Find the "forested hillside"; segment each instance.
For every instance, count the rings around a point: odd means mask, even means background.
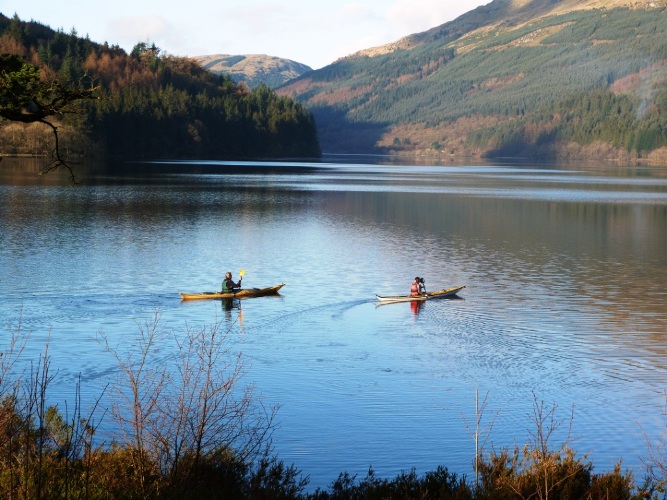
[[[451,22],[386,46],[362,51],[295,80],[278,90],[307,104],[315,116],[324,152],[396,152],[408,154],[556,157],[569,156],[646,157],[667,146],[667,1],[648,2],[545,0],[495,0]]]
[[[40,69],[43,78],[57,78],[66,84],[97,87],[96,99],[82,101],[76,105],[76,113],[64,115],[59,123],[61,147],[68,154],[120,156],[130,158],[198,157],[217,158],[316,157],[320,152],[313,118],[304,106],[261,85],[251,91],[226,77],[212,74],[190,59],[163,55],[158,47],[144,43],[137,44],[130,55],[116,46],[98,44],[73,32],[55,31],[37,22],[23,22],[15,16],[11,20],[0,13],[0,54],[21,55],[27,63]],[[3,122],[0,131],[0,154],[45,154],[54,147],[50,129],[39,123],[27,124]]]

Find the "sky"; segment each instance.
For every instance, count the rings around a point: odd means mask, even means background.
[[[64,2],[53,0],[0,0],[0,12],[8,17],[18,16],[23,21],[34,21],[68,33],[75,29],[79,36],[87,36],[94,42],[119,46],[128,52],[139,42],[155,43],[165,53],[176,56],[193,56],[215,54],[263,54],[290,59],[318,69],[354,52],[395,41],[405,36],[427,30],[451,20],[480,5],[488,4],[491,0],[356,0],[201,0],[68,0]]]

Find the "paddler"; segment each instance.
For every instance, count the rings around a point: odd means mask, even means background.
[[[410,296],[419,296],[420,294],[420,277],[416,276],[414,281],[411,285],[410,290]]]
[[[222,283],[222,292],[227,293],[239,291],[241,288],[241,284],[243,277],[242,275],[240,279],[236,284],[233,280],[231,272],[226,272],[225,279]]]

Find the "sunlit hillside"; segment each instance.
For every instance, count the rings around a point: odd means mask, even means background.
[[[307,104],[315,116],[323,152],[391,152],[405,154],[558,157],[570,156],[611,157],[622,159],[659,158],[667,144],[667,38],[667,1],[495,0],[447,23],[386,45],[363,50],[290,82],[279,91]]]
[[[236,83],[245,82],[251,89],[262,83],[273,88],[277,87],[312,70],[309,66],[287,59],[260,54],[236,55],[213,54],[192,57],[203,67],[214,73],[231,77]]]

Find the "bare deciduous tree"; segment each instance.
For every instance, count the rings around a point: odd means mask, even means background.
[[[463,419],[469,434],[475,441],[475,457],[474,461],[475,481],[475,486],[479,488],[479,465],[487,442],[491,434],[495,420],[498,415],[499,409],[495,414],[489,424],[482,428],[482,420],[487,406],[489,393],[487,392],[481,404],[479,400],[479,392],[476,388],[475,395],[475,421],[474,426],[470,425],[464,414]]]
[[[228,332],[222,332],[220,323],[198,329],[186,328],[185,334],[181,337],[163,328],[160,322],[160,313],[156,310],[152,318],[139,328],[140,334],[131,348],[121,350],[111,345],[108,337],[101,335],[106,348],[115,358],[119,365],[122,379],[112,388],[116,398],[112,410],[121,428],[123,441],[135,450],[134,468],[147,494],[153,482],[151,476],[166,478],[176,490],[179,484],[190,484],[204,464],[209,467],[230,461],[247,468],[267,457],[271,451],[271,438],[277,406],[266,407],[251,385],[242,385],[246,369],[242,353],[234,354],[228,344]],[[174,341],[176,355],[165,359],[157,359],[158,346],[164,346],[170,340]]]
[[[19,361],[31,334],[22,332],[20,319],[17,329],[10,329],[8,344],[0,353],[0,471],[0,495],[10,498],[40,498],[54,496],[68,498],[72,491],[85,491],[91,470],[91,457],[95,452],[93,440],[96,429],[93,419],[99,400],[93,405],[92,409],[85,418],[81,413],[80,382],[76,386],[75,401],[71,418],[67,410],[63,416],[56,405],[48,405],[49,388],[56,375],[51,372],[51,358],[49,354],[50,335],[42,352],[36,361],[30,360],[27,368],[20,368]]]
[[[155,346],[165,335],[159,324],[159,314],[156,310],[152,322],[146,322],[144,326],[139,325],[139,335],[136,341],[136,350],[129,348],[121,352],[118,347],[111,346],[108,336],[101,336],[106,348],[115,358],[120,368],[123,379],[111,388],[115,399],[110,410],[118,422],[121,435],[119,441],[130,446],[133,467],[142,491],[147,492],[150,482],[150,475],[157,472],[151,470],[148,447],[152,441],[149,432],[157,420],[156,411],[165,387],[167,376],[166,370],[149,364],[149,355],[153,353]]]
[[[647,458],[642,460],[650,477],[663,488],[667,488],[667,392],[665,392],[665,404],[662,409],[663,421],[665,427],[661,435],[654,440],[650,439],[645,432],[645,438],[647,446],[648,452]]]
[[[487,462],[481,463],[486,490],[503,491],[521,499],[536,498],[542,500],[553,498],[576,498],[590,483],[592,464],[575,456],[575,452],[570,446],[573,414],[570,419],[570,427],[564,441],[555,449],[551,449],[554,433],[562,426],[563,421],[556,418],[557,404],[549,408],[533,394],[533,412],[531,419],[535,429],[530,431],[531,439],[522,449],[516,445],[512,451],[504,450],[500,453],[490,455]]]

